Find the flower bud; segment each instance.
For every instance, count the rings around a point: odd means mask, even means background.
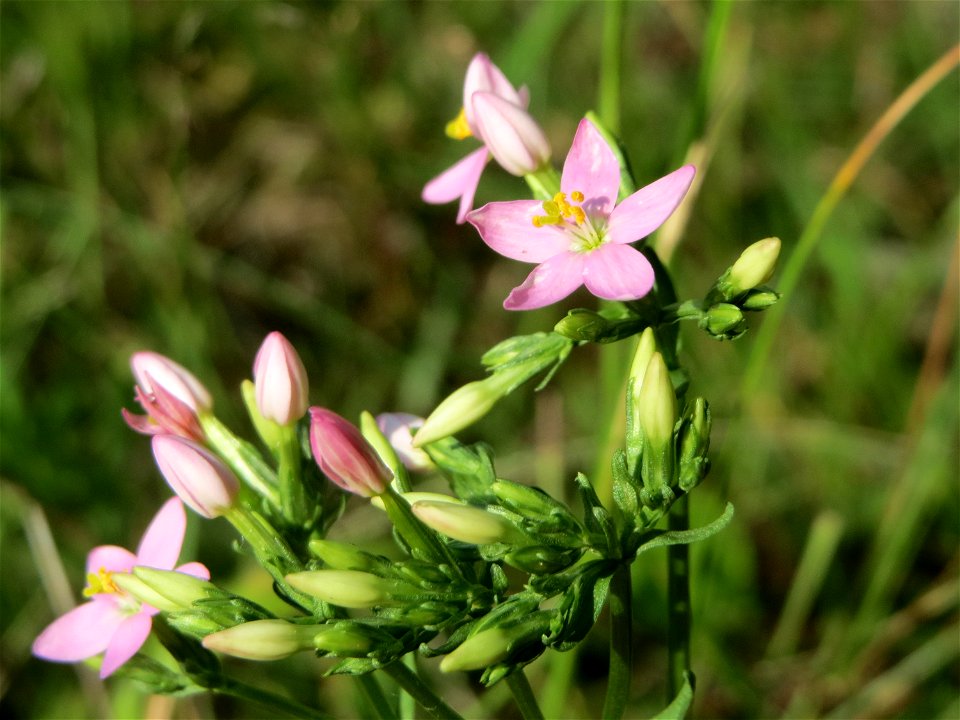
[[[379,568],[386,561],[362,550],[355,545],[318,538],[314,538],[309,541],[308,546],[310,553],[319,559],[330,568],[340,570],[371,571]]]
[[[157,390],[162,390],[171,395],[197,413],[209,411],[212,407],[212,398],[207,390],[194,375],[177,363],[164,356],[154,352],[143,351],[135,353],[131,356],[131,369],[138,387],[148,396],[154,395]]]
[[[657,349],[655,336],[652,328],[648,327],[641,333],[631,366],[628,386],[630,394],[627,400],[626,447],[629,464],[632,468],[641,451],[643,442],[643,434],[639,417],[639,399],[645,376],[650,360]]]
[[[668,370],[660,352],[653,352],[645,372],[637,403],[638,409],[638,418],[648,446],[652,446],[657,451],[672,443],[674,426],[677,419],[677,400]]]
[[[206,636],[202,641],[203,646],[208,649],[239,658],[260,661],[272,661],[281,659],[301,651],[314,649],[314,637],[322,626],[314,625],[299,625],[278,619],[263,619],[244,623]]]
[[[311,407],[310,445],[315,459],[322,472],[333,482],[346,491],[365,497],[379,495],[386,491],[392,478],[391,473],[379,456],[354,425],[332,411],[323,408]]]
[[[403,498],[409,506],[421,501],[428,501],[458,505],[465,505],[464,501],[454,496],[445,494],[425,491],[414,491],[405,493],[399,493],[399,496]],[[381,497],[373,497],[371,500],[371,505],[381,510],[386,510],[385,503]]]
[[[373,648],[374,642],[370,635],[364,632],[363,627],[345,622],[314,626],[313,646],[317,649],[337,656],[358,657],[363,657]]]
[[[751,289],[740,303],[742,308],[749,311],[762,311],[768,309],[778,302],[780,298],[780,294],[773,291],[767,290]]]
[[[376,423],[405,467],[412,472],[424,472],[435,468],[434,464],[427,453],[413,445],[413,431],[418,430],[424,425],[424,419],[418,416],[406,413],[382,413],[376,417]]]
[[[192,441],[173,435],[155,435],[152,440],[152,447],[155,460],[164,478],[181,500],[202,516],[212,518],[222,515],[232,506],[239,490],[239,482],[230,470],[214,455]]]
[[[287,339],[280,332],[271,332],[264,340],[255,358],[253,369],[256,392],[256,403],[261,415],[281,425],[288,425],[295,422],[304,416],[307,410],[309,385],[306,371],[297,352]]]
[[[746,331],[746,321],[741,310],[735,305],[728,303],[718,303],[709,308],[699,321],[699,326],[712,336],[720,340],[735,339]]]
[[[754,243],[745,249],[729,271],[726,279],[730,288],[731,296],[735,296],[761,285],[772,277],[775,269],[781,246],[779,238],[771,237]]]
[[[443,658],[440,664],[440,669],[443,673],[484,669],[500,662],[509,656],[512,637],[508,630],[500,628],[493,628],[481,632],[469,638],[454,650]]]
[[[330,569],[299,572],[287,575],[285,579],[294,588],[326,602],[343,607],[352,608],[367,608],[382,605],[392,604],[392,593],[403,590],[404,586],[369,573],[351,570],[335,570]]]
[[[710,465],[707,453],[709,446],[711,423],[711,417],[708,404],[703,398],[697,397],[689,408],[679,434],[679,486],[684,491],[689,491],[698,484],[706,476]]]
[[[505,170],[517,176],[531,174],[543,167],[550,160],[551,148],[542,130],[524,108],[491,92],[475,92],[471,97],[474,121],[479,135],[492,155]]]
[[[517,540],[523,537],[519,530],[502,516],[473,506],[452,504],[447,502],[419,501],[410,506],[415,516],[429,527],[453,539],[472,544],[481,545]]]
[[[151,606],[161,611],[170,612],[175,612],[185,609],[157,592],[144,581],[129,573],[112,573],[110,578],[113,584],[140,602]]]
[[[135,566],[131,574],[158,595],[166,598],[167,602],[176,606],[177,611],[191,608],[196,601],[224,594],[219,588],[208,581],[183,572],[162,570],[144,566]],[[147,601],[156,607],[160,607],[151,602]]]
[[[457,389],[443,400],[426,419],[413,438],[414,447],[419,447],[450,436],[471,425],[486,415],[502,397],[508,393],[518,378],[510,371],[501,371],[490,376],[483,380],[471,382]],[[517,372],[527,373],[521,368]]]
[[[566,549],[554,546],[545,546],[528,546],[507,554],[504,559],[507,564],[529,574],[551,574],[559,572],[567,568],[579,559],[583,551],[579,549]]]

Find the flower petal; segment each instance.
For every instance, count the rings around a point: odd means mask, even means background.
[[[101,568],[110,572],[129,572],[137,563],[137,556],[128,550],[118,546],[109,545],[94,547],[87,556],[86,569],[87,574],[97,574]]]
[[[138,547],[136,564],[167,570],[172,569],[176,563],[180,553],[186,529],[186,514],[179,498],[173,497],[164,504],[151,522],[144,534]]]
[[[33,642],[32,653],[37,657],[56,662],[75,662],[97,655],[107,647],[113,635],[127,616],[119,610],[113,598],[106,597],[101,600],[96,599],[78,606],[60,617],[48,626]]]
[[[474,121],[472,106],[472,98],[475,92],[489,92],[524,108],[527,106],[526,92],[522,94],[516,90],[502,72],[490,59],[485,53],[478,53],[474,57],[468,67],[464,82],[463,103],[467,121],[473,133],[477,135],[477,128]]]
[[[506,257],[524,262],[541,263],[554,256],[568,251],[571,242],[564,232],[555,226],[535,227],[532,218],[543,213],[541,203],[533,200],[518,200],[506,202],[493,202],[469,214],[466,219],[476,227],[485,243],[497,252]]]
[[[208,568],[201,563],[195,561],[186,563],[175,568],[177,572],[183,573],[199,579],[206,580],[210,580],[210,572]]]
[[[150,633],[152,625],[152,620],[149,614],[139,613],[125,618],[113,634],[105,653],[100,670],[100,678],[103,679],[109,676],[117,669],[126,662],[142,647]]]
[[[585,254],[566,252],[549,259],[536,267],[522,284],[513,290],[503,304],[506,310],[526,310],[539,308],[561,300],[573,292],[582,284]]]
[[[568,194],[577,191],[583,192],[586,199],[582,206],[590,214],[605,218],[613,211],[618,195],[620,184],[620,168],[616,157],[600,133],[590,121],[583,119],[580,123],[564,164],[561,181],[561,191]]]
[[[520,176],[535,172],[550,159],[551,148],[541,128],[525,109],[492,93],[478,91],[472,98],[477,134],[500,165],[513,175]]]
[[[442,204],[460,198],[460,205],[457,218],[457,223],[462,223],[468,212],[472,209],[473,201],[483,170],[490,156],[486,147],[482,147],[465,157],[426,184],[421,195],[423,201],[432,204]]]
[[[650,263],[641,252],[632,247],[608,242],[586,255],[583,279],[586,286],[591,293],[598,297],[611,300],[633,300],[644,296],[652,289],[654,282],[654,272]]]
[[[694,165],[685,165],[677,170],[642,188],[625,199],[614,210],[610,217],[607,232],[610,240],[614,243],[630,243],[645,237],[658,228],[674,211],[679,205],[693,181],[696,171]]]

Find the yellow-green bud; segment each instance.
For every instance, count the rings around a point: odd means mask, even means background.
[[[490,544],[520,539],[522,535],[517,528],[502,516],[473,506],[452,504],[447,502],[419,501],[410,506],[415,516],[429,527],[451,538],[467,543],[479,545]]]
[[[735,339],[744,333],[746,329],[746,321],[741,310],[735,305],[728,303],[719,303],[714,305],[704,314],[699,323],[700,327],[705,330],[712,336],[719,339]]]
[[[771,237],[754,243],[745,249],[731,268],[726,279],[729,284],[732,295],[738,295],[762,284],[768,280],[774,273],[781,246],[779,238]]]
[[[632,469],[641,450],[643,441],[643,434],[639,416],[639,398],[645,375],[651,358],[657,350],[655,335],[652,328],[648,327],[641,333],[631,366],[628,385],[630,392],[627,402],[626,445],[629,465]]]
[[[419,447],[454,434],[471,425],[486,415],[501,398],[507,394],[515,383],[525,377],[528,372],[521,367],[516,375],[508,371],[501,371],[483,380],[469,383],[456,390],[443,400],[426,419],[423,425],[414,435],[413,446]]]
[[[164,611],[174,612],[192,608],[193,602],[221,593],[218,587],[207,581],[186,573],[169,570],[164,570],[143,566],[136,566],[117,583],[126,590],[142,601]]]
[[[286,576],[285,580],[294,588],[326,602],[343,607],[352,608],[367,608],[382,605],[391,604],[391,593],[402,588],[396,583],[369,573],[351,570],[340,570],[327,569],[294,573]]]
[[[370,571],[375,569],[381,565],[377,557],[361,550],[355,545],[317,538],[309,540],[308,547],[310,553],[321,560],[329,567],[338,570]]]
[[[440,493],[421,491],[398,493],[409,505],[422,501],[427,501],[445,503],[457,505],[464,505],[465,503],[457,497]],[[373,497],[369,500],[373,506],[381,510],[386,510],[384,500],[380,497]]]
[[[510,632],[501,628],[494,628],[479,633],[469,638],[454,650],[443,658],[440,664],[440,670],[445,673],[470,670],[485,669],[507,658],[513,638]]]
[[[646,370],[637,402],[639,419],[647,444],[658,450],[671,443],[673,438],[673,431],[677,418],[677,400],[667,367],[660,353],[655,352],[651,357]]]
[[[165,597],[133,574],[125,573],[111,573],[111,579],[115,585],[141,602],[152,606],[162,611],[171,612],[182,611],[183,607]]]
[[[365,656],[373,646],[373,640],[358,628],[347,623],[337,623],[320,626],[312,626],[315,631],[313,638],[313,644],[316,649],[339,656],[356,657]]]
[[[278,619],[266,619],[244,623],[206,636],[202,641],[204,647],[230,656],[259,661],[270,661],[282,659],[298,652],[314,648],[314,637],[323,626],[311,625],[299,625]]]

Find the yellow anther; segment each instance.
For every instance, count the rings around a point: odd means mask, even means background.
[[[584,194],[580,191],[574,191],[569,195],[573,201],[578,203],[582,202],[585,198]]]
[[[571,208],[575,220],[578,225],[580,225],[584,223],[586,219],[586,215],[584,210],[580,206],[575,206]]]
[[[460,112],[454,119],[447,123],[445,130],[447,136],[458,140],[462,140],[473,135],[466,120],[465,109],[461,108]]]
[[[105,568],[101,567],[97,573],[88,573],[87,579],[88,586],[83,590],[83,597],[89,597],[97,594],[116,593],[120,590],[113,581],[111,574]]]
[[[546,201],[542,203],[543,210],[547,215],[552,217],[561,215],[561,208],[555,200],[553,201]]]

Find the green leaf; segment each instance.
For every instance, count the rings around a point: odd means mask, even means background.
[[[652,718],[652,720],[683,720],[685,717],[693,700],[694,684],[694,675],[688,672],[684,674],[685,678],[684,684],[673,701],[657,715]]]

